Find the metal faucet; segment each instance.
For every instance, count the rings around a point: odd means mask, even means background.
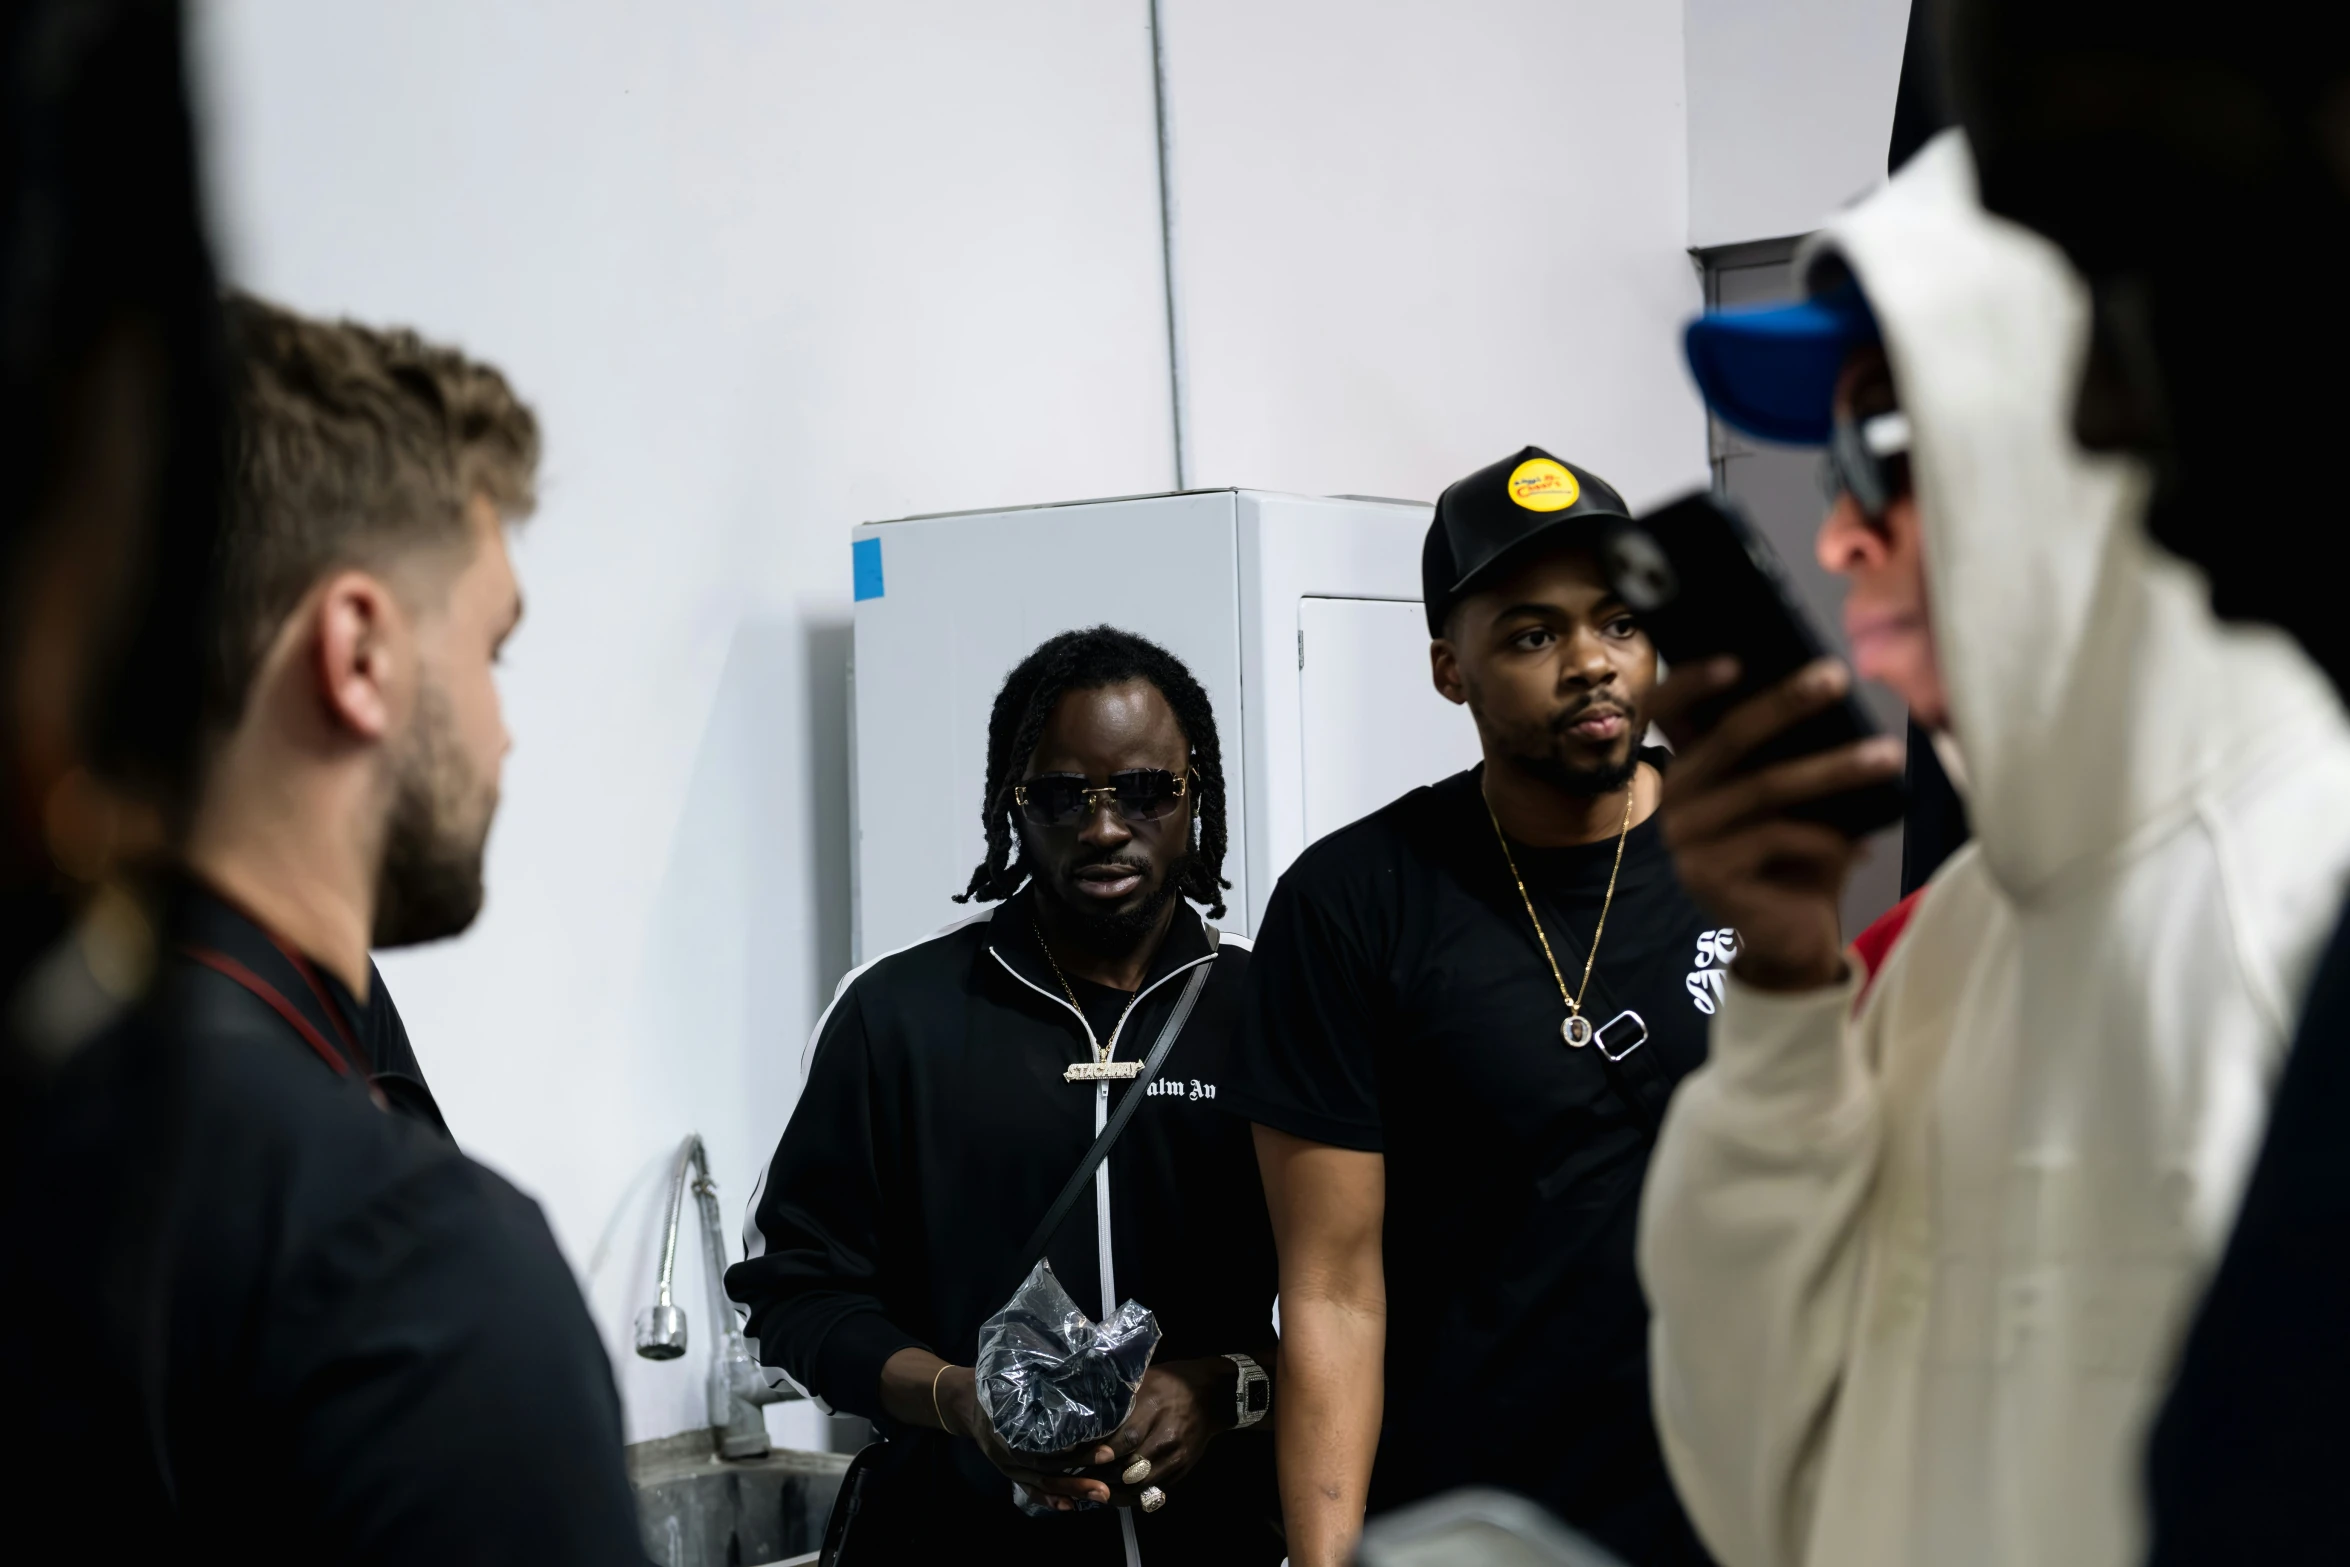
[[[702,1224],[708,1296],[718,1328],[707,1385],[709,1421],[720,1457],[728,1459],[760,1458],[770,1453],[770,1443],[760,1406],[801,1396],[788,1386],[771,1388],[751,1354],[723,1287],[726,1250],[717,1198],[702,1138],[693,1133],[679,1147],[663,1238],[657,1300],[636,1317],[636,1352],[645,1359],[668,1360],[684,1356],[689,1338],[686,1313],[673,1302],[673,1283],[683,1203],[690,1169]]]

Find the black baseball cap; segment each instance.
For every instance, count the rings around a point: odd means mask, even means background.
[[[1595,544],[1597,522],[1632,520],[1619,494],[1600,477],[1530,445],[1455,482],[1440,495],[1422,552],[1423,599],[1431,636],[1441,638],[1451,609],[1460,600],[1506,570],[1542,551]]]

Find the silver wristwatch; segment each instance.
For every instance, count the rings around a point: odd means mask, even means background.
[[[1257,1362],[1249,1355],[1236,1353],[1225,1356],[1238,1368],[1239,1377],[1236,1395],[1235,1429],[1244,1429],[1259,1423],[1269,1411],[1272,1396],[1270,1379]]]

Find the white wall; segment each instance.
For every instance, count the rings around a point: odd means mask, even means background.
[[[1909,10],[1906,0],[1686,0],[1689,112],[1689,244],[1709,246],[1809,232],[1829,214],[1882,183]]]
[[[530,612],[503,681],[515,735],[484,920],[461,942],[387,959],[385,970],[459,1139],[544,1202],[620,1366],[632,1440],[699,1425],[705,1323],[696,1264],[679,1268],[696,1352],[662,1366],[629,1355],[630,1317],[648,1298],[662,1165],[688,1129],[709,1137],[731,1224],[790,1107],[802,1037],[847,960],[846,779],[847,529],[861,519],[1161,489],[1174,480],[1147,0],[634,0],[195,0],[212,110],[211,171],[231,276],[302,309],[413,324],[499,363],[539,409],[550,438],[543,507],[518,547]],[[1743,25],[1729,0],[1658,0],[1456,0],[1451,5],[1165,0],[1197,482],[1421,497],[1529,439],[1597,468],[1637,502],[1703,479],[1703,422],[1677,362],[1676,331],[1699,297],[1684,245],[1700,230],[1717,115],[1685,110],[1684,76],[1727,101],[1777,92],[1778,55],[1726,60],[1716,45]],[[1834,171],[1781,182],[1805,226],[1847,188]],[[1799,0],[1814,27],[1899,0]],[[786,1440],[814,1439],[810,1410],[774,1414]]]
[[[198,9],[211,76],[213,169],[231,275],[301,308],[413,323],[496,361],[536,404],[550,436],[544,505],[518,546],[529,612],[503,681],[516,743],[489,866],[491,905],[471,936],[383,965],[459,1139],[539,1197],[577,1265],[621,1367],[633,1438],[700,1424],[700,1273],[681,1265],[697,1340],[689,1359],[660,1366],[627,1354],[630,1315],[649,1298],[653,1227],[643,1175],[690,1128],[710,1137],[731,1226],[788,1110],[804,1033],[846,959],[845,745],[848,525],[904,512],[1165,487],[1172,480],[1148,32],[1142,7],[1087,0],[903,0],[855,5],[557,0],[210,0]]]
[[[1178,220],[1175,255],[1186,311],[1194,482],[1431,499],[1450,481],[1531,441],[1596,470],[1637,502],[1704,481],[1703,417],[1679,360],[1678,328],[1703,302],[1689,258],[1681,9],[1651,0],[1456,0],[1451,3],[1268,4],[1261,0],[1167,0],[1165,27]]]

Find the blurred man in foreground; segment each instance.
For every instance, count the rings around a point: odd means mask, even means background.
[[[217,333],[211,275],[197,217],[175,7],[136,0],[54,0],[0,11],[0,645],[0,1135],[33,1105],[55,1065],[142,994],[155,969],[152,909],[135,875],[141,855],[153,856],[195,764],[205,597],[177,587],[201,580],[214,540],[218,456]]]
[[[23,1157],[65,1181],[15,1185],[10,1249],[48,1265],[49,1289],[8,1293],[8,1341],[50,1348],[0,1360],[7,1408],[42,1439],[12,1475],[47,1517],[102,1528],[123,1554],[268,1562],[641,1562],[608,1361],[537,1207],[447,1142],[372,973],[368,947],[456,934],[479,908],[481,855],[506,742],[490,668],[520,609],[502,530],[529,503],[536,425],[494,370],[404,333],[325,325],[241,299],[232,303],[232,468],[215,612],[207,758],[167,932],[169,970],[138,1024],[91,1039],[58,1068]]]
[[[1965,145],[1952,133],[1922,151],[1884,192],[1836,220],[1804,261],[1815,298],[1768,315],[1711,317],[1691,332],[1691,360],[1714,408],[1742,428],[1831,444],[1840,497],[1822,537],[1823,559],[1852,576],[1854,650],[1945,732],[1977,835],[1918,894],[1897,937],[1844,953],[1834,917],[1852,846],[1789,809],[1865,776],[1848,754],[1740,771],[1746,751],[1837,689],[1799,677],[1684,741],[1660,811],[1684,881],[1741,936],[1709,1058],[1670,1109],[1641,1211],[1641,1268],[1654,1303],[1658,1415],[1676,1480],[1710,1544],[1741,1567],[1883,1567],[1892,1563],[2127,1567],[2143,1548],[2134,1479],[2141,1436],[2169,1372],[2178,1328],[2215,1260],[2255,1148],[2291,1014],[2350,870],[2350,731],[2319,674],[2281,638],[2216,625],[2192,576],[2145,544],[2140,473],[2076,451],[2065,418],[2088,302],[2050,246],[1980,213]],[[1719,670],[1687,668],[1659,698],[1666,717],[1722,683]]]
[[[2220,8],[2131,0],[1969,0],[1954,11],[1953,54],[1960,111],[1981,151],[1985,203],[2053,237],[2091,281],[2097,331],[2078,394],[2075,427],[2085,445],[2140,453],[2159,477],[2153,535],[2203,570],[2220,615],[2279,624],[2350,691],[2350,627],[2333,569],[2345,506],[2337,456],[2350,399],[2335,370],[2350,350],[2350,305],[2334,280],[2350,247],[2350,13],[2340,6],[2269,0]],[[2225,1258],[2191,1334],[2151,1452],[2156,1564],[2350,1560],[2350,1516],[2336,1494],[2350,1451],[2341,1412],[2350,1402],[2350,1362],[2340,1338],[2350,1314],[2350,921],[2338,928],[2313,985],[2293,984],[2280,1002],[2306,1009],[2276,1097],[2276,1110]],[[2345,810],[2338,796],[2310,824]]]

